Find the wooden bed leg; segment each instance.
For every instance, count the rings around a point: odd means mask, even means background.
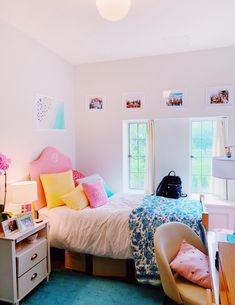
[[[126,277],[128,282],[136,282],[136,274],[134,260],[130,259],[129,258],[126,262]]]
[[[86,273],[90,275],[93,275],[93,256],[89,254],[86,254]]]

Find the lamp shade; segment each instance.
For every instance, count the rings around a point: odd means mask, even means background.
[[[127,14],[130,8],[131,4],[131,0],[96,0],[96,6],[98,11],[103,18],[109,21],[117,21],[124,18]]]
[[[36,181],[21,181],[23,182],[18,182],[10,184],[11,200],[12,203],[19,204],[29,203],[33,201],[37,200],[37,185]]]
[[[212,163],[212,175],[217,178],[226,179],[235,179],[235,158],[233,157],[230,158],[226,157],[214,157]]]

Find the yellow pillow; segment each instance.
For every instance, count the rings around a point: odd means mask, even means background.
[[[76,210],[81,210],[88,206],[89,204],[89,202],[83,190],[83,188],[81,184],[79,184],[73,191],[65,195],[61,196],[61,200],[69,207]]]
[[[52,174],[41,174],[40,177],[43,187],[45,194],[48,209],[54,208],[58,206],[64,205],[64,204],[60,197],[65,194],[72,191],[74,188],[74,183],[73,179],[72,170],[68,170],[70,171]]]

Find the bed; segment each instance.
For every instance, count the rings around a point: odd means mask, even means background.
[[[149,259],[140,257],[145,255],[147,250],[153,248],[153,232],[146,238],[152,241],[147,240],[148,245],[142,245],[144,241],[139,239],[139,233],[143,231],[143,239],[147,236],[144,231],[147,230],[146,223],[150,224],[148,229],[153,231],[153,226],[162,224],[156,219],[162,219],[162,221],[183,221],[192,226],[193,220],[195,220],[195,232],[197,229],[197,224],[201,219],[201,206],[197,205],[197,209],[195,213],[191,213],[195,202],[192,203],[192,208],[188,207],[182,200],[182,207],[179,209],[179,202],[171,201],[171,205],[177,206],[176,211],[185,210],[183,215],[180,219],[178,214],[172,215],[169,212],[170,205],[167,198],[156,198],[156,196],[146,196],[139,194],[116,194],[109,198],[107,204],[97,208],[93,208],[87,207],[80,211],[75,211],[64,205],[52,209],[48,209],[43,188],[40,179],[40,174],[51,173],[59,173],[72,169],[72,164],[70,159],[53,147],[47,147],[42,152],[38,159],[30,163],[30,175],[31,179],[37,181],[38,187],[38,201],[33,204],[40,218],[45,219],[49,221],[50,231],[49,235],[51,247],[59,248],[74,253],[88,254],[95,257],[111,259],[126,260],[134,258],[137,274],[142,282],[160,282],[153,279],[152,274],[156,272],[156,268],[151,265],[156,262],[153,254],[152,257],[152,263],[147,267],[148,277],[142,275],[143,264],[149,263]],[[167,216],[165,207],[167,203],[168,207]],[[161,213],[160,217],[155,213]],[[158,205],[158,211],[155,209]]]

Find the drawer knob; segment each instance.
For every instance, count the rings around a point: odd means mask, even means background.
[[[31,260],[32,261],[37,258],[38,254],[36,253],[32,255]]]
[[[36,278],[38,274],[36,273],[35,273],[31,276],[31,280],[34,280]]]

